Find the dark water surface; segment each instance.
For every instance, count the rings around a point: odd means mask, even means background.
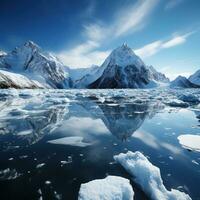
[[[195,134],[200,135],[199,127],[200,123],[197,114],[200,109],[198,103],[192,104],[187,108],[170,107],[166,103],[183,93],[192,93],[198,95],[200,90],[175,91],[167,90],[55,90],[0,90],[0,188],[1,200],[51,199],[77,199],[80,184],[96,179],[104,178],[108,175],[115,175],[129,178],[134,189],[136,200],[143,200],[148,199],[131,177],[120,165],[114,162],[113,155],[129,151],[141,151],[155,165],[160,168],[163,181],[167,189],[174,188],[189,194],[193,200],[200,200],[200,153],[182,148],[177,138],[180,134]],[[55,139],[70,137],[66,144],[56,144]]]

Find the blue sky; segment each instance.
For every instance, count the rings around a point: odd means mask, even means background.
[[[54,53],[68,66],[76,67],[87,67],[96,64],[100,65],[111,51],[125,42],[149,65],[153,65],[156,69],[164,73],[172,79],[180,74],[188,76],[200,68],[200,0],[194,0],[108,0],[19,0],[1,0],[0,13],[0,49],[8,51],[28,40],[32,40],[44,49]]]

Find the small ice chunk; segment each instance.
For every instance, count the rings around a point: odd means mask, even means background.
[[[71,137],[66,137],[58,139],[48,141],[48,143],[54,144],[67,145],[73,146],[84,147],[92,145],[90,144],[92,143],[83,142],[83,139],[85,138],[77,136],[73,136]]]
[[[184,134],[186,135],[182,135],[178,136],[179,143],[181,144],[183,148],[188,149],[195,151],[200,152],[200,135]]]
[[[192,159],[192,163],[197,164],[195,165],[199,165],[199,163],[197,161],[193,160]]]
[[[50,185],[51,183],[52,182],[48,180],[46,181],[45,182],[46,185]]]
[[[36,166],[37,169],[42,167],[45,166],[45,163],[41,163]]]
[[[66,161],[61,161],[59,162],[63,165],[69,163]]]
[[[21,131],[17,133],[18,136],[22,136],[32,134],[33,132],[33,130],[23,130],[25,131]]]
[[[135,181],[140,185],[143,190],[151,199],[158,200],[187,200],[191,200],[190,196],[184,193],[177,190],[173,189],[169,192],[164,186],[162,178],[161,179],[160,169],[152,164],[142,153],[138,151],[134,153],[130,151],[129,151],[125,154],[121,153],[118,155],[114,156],[114,159],[124,167],[130,174],[136,178]]]
[[[99,179],[91,181],[87,183],[81,184],[78,200],[133,200],[134,196],[134,192],[131,185],[129,180],[121,177],[115,176],[107,176],[107,177],[103,179]]]

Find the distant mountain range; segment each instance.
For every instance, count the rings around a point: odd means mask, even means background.
[[[27,41],[24,45],[17,47],[12,52],[6,53],[0,50],[0,88],[56,88],[60,89],[75,88],[148,88],[170,85],[170,87],[200,87],[200,71],[197,72],[188,79],[183,77],[179,77],[171,83],[165,75],[159,72],[152,66],[148,66],[134,53],[132,49],[125,44],[112,51],[110,55],[106,59],[101,66],[94,65],[89,68],[84,68],[74,69],[64,65],[61,61],[53,55],[44,51],[37,45],[31,41]]]

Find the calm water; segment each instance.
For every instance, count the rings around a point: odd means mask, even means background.
[[[199,109],[198,104],[192,104],[187,108],[170,107],[166,105],[169,100],[175,98],[181,93],[192,93],[199,94],[198,90],[191,91],[151,90],[49,90],[23,90],[19,91],[13,90],[1,90],[0,95],[0,188],[1,200],[18,199],[39,199],[42,195],[43,199],[77,199],[80,184],[94,179],[105,178],[108,174],[125,177],[131,180],[131,176],[118,164],[114,162],[113,155],[129,151],[141,151],[155,165],[160,168],[163,181],[168,189],[174,188],[187,193],[195,200],[200,200],[200,153],[187,150],[181,147],[177,138],[180,134],[200,134],[199,129],[200,122],[196,116]],[[135,194],[135,200],[148,199],[137,184],[131,181]],[[64,145],[51,143],[49,141],[68,137],[74,137]]]

